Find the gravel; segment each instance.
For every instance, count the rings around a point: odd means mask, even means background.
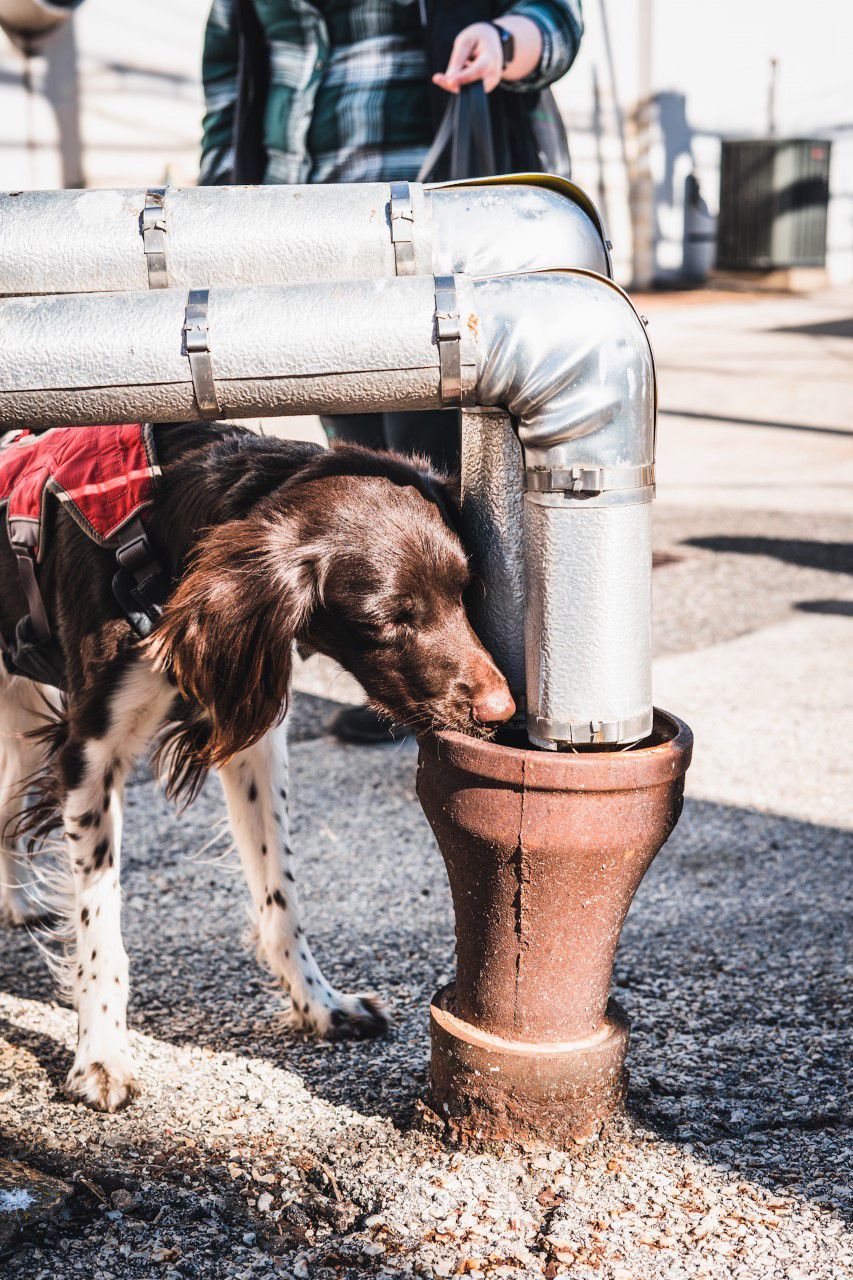
[[[33,1280],[219,1277],[589,1277],[598,1280],[777,1280],[835,1280],[853,1271],[853,1243],[845,1232],[850,1154],[845,1121],[844,884],[850,853],[849,831],[707,801],[689,801],[674,837],[650,870],[627,922],[615,974],[615,993],[632,1016],[630,1111],[598,1141],[550,1155],[475,1154],[441,1148],[418,1106],[426,1081],[428,997],[453,972],[453,927],[447,879],[414,794],[414,747],[408,743],[370,749],[341,746],[322,733],[330,703],[317,682],[297,699],[294,789],[295,844],[302,854],[310,934],[331,979],[354,990],[376,987],[392,1006],[395,1028],[382,1042],[327,1045],[304,1040],[278,1023],[279,999],[239,941],[245,925],[245,891],[226,842],[202,852],[224,814],[214,783],[184,816],[174,815],[143,770],[128,791],[124,916],[132,979],[130,1019],[143,1096],[125,1113],[110,1118],[66,1102],[60,1091],[73,1040],[73,1014],[55,1000],[42,962],[26,933],[6,931],[0,964],[0,1123],[6,1155],[71,1184],[74,1196],[50,1221],[28,1228],[0,1259],[5,1275]],[[784,592],[760,557],[693,547],[696,601],[719,599],[737,577],[760,617],[787,612],[798,600],[850,590],[844,574],[784,563]],[[683,596],[682,564],[670,563],[656,573],[659,599]],[[659,526],[661,549],[682,550],[688,526],[670,512]],[[677,647],[703,644],[709,606],[697,603]],[[704,528],[691,516],[690,537],[734,532],[711,513]]]

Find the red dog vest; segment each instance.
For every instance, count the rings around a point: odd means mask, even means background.
[[[32,553],[39,562],[43,558],[46,495],[52,492],[82,529],[99,545],[114,545],[123,527],[153,501],[154,480],[159,474],[149,425],[134,424],[110,426],[54,429],[37,436],[24,431],[0,441],[0,506],[6,505],[6,525],[11,547]]]
[[[0,440],[0,508],[5,507],[5,527],[18,564],[30,611],[29,617],[18,622],[15,649],[7,648],[7,662],[19,672],[41,680],[56,674],[56,646],[52,644],[48,618],[37,582],[36,567],[45,553],[47,496],[52,495],[96,544],[115,548],[120,569],[113,584],[114,593],[132,624],[143,635],[150,627],[150,611],[145,589],[158,574],[139,516],[153,502],[155,481],[159,473],[150,423],[121,425],[54,429],[37,435],[26,432],[11,433]]]

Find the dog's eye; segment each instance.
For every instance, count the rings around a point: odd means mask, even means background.
[[[398,602],[394,617],[394,623],[398,626],[405,626],[412,625],[416,619],[415,606],[413,598],[409,596],[403,596]]]

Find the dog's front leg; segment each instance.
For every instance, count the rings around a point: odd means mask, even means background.
[[[127,1035],[128,962],[121,931],[120,853],[122,812],[120,761],[95,760],[97,743],[70,747],[79,750],[85,761],[83,781],[67,794],[63,815],[74,888],[73,922],[74,936],[71,983],[78,1016],[78,1044],[75,1059],[66,1083],[66,1091],[99,1110],[114,1112],[126,1105],[138,1092]]]
[[[259,957],[291,996],[291,1024],[328,1037],[376,1035],[387,1028],[387,1019],[376,996],[340,993],[327,982],[313,956],[302,926],[290,843],[287,804],[288,781],[286,729],[285,723],[268,732],[256,745],[238,754],[219,770],[233,832],[255,908]]]
[[[122,938],[120,868],[124,782],[132,766],[161,725],[175,696],[165,677],[138,661],[125,670],[106,706],[107,730],[96,737],[83,737],[79,728],[70,734],[59,756],[65,791],[63,818],[74,891],[73,918],[74,951],[72,958],[71,984],[78,1017],[78,1047],[66,1084],[66,1092],[107,1113],[123,1109],[138,1092],[127,1034],[126,1015],[129,985],[128,961]],[[72,726],[86,723],[85,713],[72,706],[69,722]]]

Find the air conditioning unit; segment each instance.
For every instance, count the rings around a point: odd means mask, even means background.
[[[717,270],[771,270],[825,266],[831,142],[819,139],[767,139],[722,142],[719,216],[717,232]]]

